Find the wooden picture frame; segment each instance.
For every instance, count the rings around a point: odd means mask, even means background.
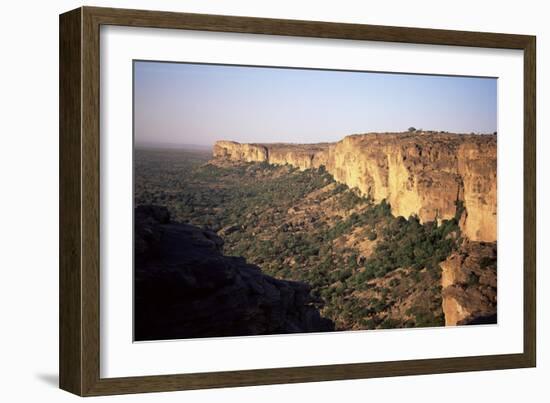
[[[102,8],[82,7],[60,15],[60,307],[60,388],[81,396],[101,395],[320,381],[532,367],[536,365],[535,257],[536,253],[536,151],[535,147],[536,79],[536,42],[534,36],[320,22]],[[524,246],[524,304],[523,353],[498,355],[298,367],[116,378],[100,378],[99,256],[100,228],[99,116],[100,30],[101,25],[113,25],[309,37],[507,49],[518,49],[524,51],[524,134]]]

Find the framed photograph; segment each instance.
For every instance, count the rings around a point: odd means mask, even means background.
[[[84,7],[60,15],[60,388],[82,396],[533,367],[536,363],[535,226],[535,36]]]

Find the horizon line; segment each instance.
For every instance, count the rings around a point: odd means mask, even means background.
[[[431,130],[423,130],[419,129],[415,131],[410,131],[394,132],[396,131],[382,132],[378,131],[374,132],[355,133],[346,135],[340,138],[340,140],[317,142],[242,142],[230,139],[230,136],[226,137],[222,137],[212,143],[207,144],[183,142],[176,142],[134,141],[134,147],[155,147],[168,146],[185,148],[186,147],[209,148],[214,146],[218,141],[226,141],[241,144],[293,144],[300,145],[331,144],[341,141],[344,137],[367,135],[383,135],[406,134],[412,135],[439,134],[461,136],[489,136],[498,135],[498,131],[490,132],[465,132],[459,133],[455,132]]]

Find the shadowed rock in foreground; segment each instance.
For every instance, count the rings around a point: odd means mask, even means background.
[[[335,328],[331,320],[321,317],[310,295],[310,287],[303,283],[279,280],[263,274],[257,266],[246,263],[245,258],[224,256],[222,252],[223,240],[214,233],[191,225],[171,222],[167,208],[154,206],[138,206],[135,210],[135,337],[136,341],[208,337],[276,334],[329,331]]]

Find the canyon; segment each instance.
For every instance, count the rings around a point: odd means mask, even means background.
[[[213,150],[214,161],[261,162],[277,166],[288,165],[302,170],[323,168],[337,181],[376,203],[387,201],[394,216],[417,216],[421,223],[457,219],[464,242],[441,265],[441,305],[446,325],[496,323],[496,251],[497,229],[497,135],[456,134],[439,132],[373,133],[347,136],[335,143],[301,144],[242,144],[232,141],[217,141]]]
[[[371,198],[375,203],[385,200],[390,204],[392,212],[395,216],[417,215],[421,222],[438,221],[455,217],[458,208],[465,209],[459,222],[463,235],[472,241],[496,242],[497,210],[497,166],[496,162],[497,146],[496,135],[473,135],[429,132],[406,133],[374,133],[350,135],[335,143],[303,144],[243,144],[232,141],[216,141],[213,151],[214,159],[247,162],[264,162],[277,165],[289,164],[302,170],[324,167],[337,181],[357,190],[364,196]]]

